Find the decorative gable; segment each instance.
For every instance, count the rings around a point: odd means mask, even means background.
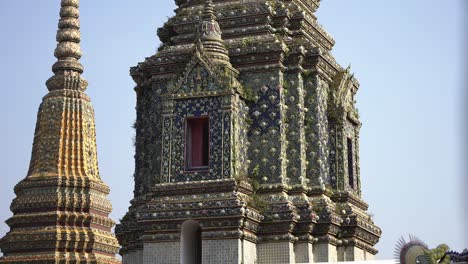
[[[195,48],[191,59],[172,90],[171,88],[168,96],[176,98],[211,96],[215,96],[225,94],[231,94],[236,92],[241,93],[241,86],[237,79],[238,71],[229,65],[214,65],[204,51],[203,46],[200,42]]]
[[[349,66],[348,68],[338,73],[330,90],[329,103],[329,111],[331,116],[339,119],[341,117],[344,115],[351,119],[355,124],[359,124],[358,115],[354,100],[354,95],[356,91],[354,80],[354,74],[351,74],[351,70]]]
[[[190,67],[181,80],[181,82],[178,86],[176,93],[183,94],[188,94],[208,92],[214,92],[226,89],[216,80],[218,80],[212,70],[210,70],[202,60],[200,60],[194,63],[190,63]]]

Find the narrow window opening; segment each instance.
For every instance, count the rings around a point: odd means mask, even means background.
[[[187,119],[187,133],[186,143],[187,170],[195,170],[206,169],[209,164],[209,117],[198,117],[196,118],[191,118]]]
[[[352,188],[356,187],[354,185],[354,160],[353,147],[353,143],[351,138],[347,138],[347,145],[348,163],[348,170],[349,184]]]
[[[198,222],[193,220],[189,220],[182,223],[181,238],[181,252],[180,250],[181,258],[181,264],[202,264],[202,240],[201,235],[202,231],[201,227]]]

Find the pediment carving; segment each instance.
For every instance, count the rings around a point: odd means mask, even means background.
[[[216,65],[211,62],[211,58],[204,53],[202,44],[198,44],[195,48],[191,59],[187,64],[184,71],[182,73],[172,89],[170,89],[168,96],[182,97],[199,96],[208,96],[229,93],[233,93],[237,91],[241,91],[241,86],[237,79],[238,71],[229,65]]]

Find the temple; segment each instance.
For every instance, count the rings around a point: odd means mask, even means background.
[[[349,69],[339,65],[330,54],[335,42],[317,21],[315,14],[320,0],[214,0],[177,0],[176,15],[169,19],[157,32],[162,43],[157,53],[131,69],[131,75],[136,83],[137,106],[134,198],[128,211],[116,229],[124,264],[152,263],[228,263],[258,264],[372,260],[377,252],[374,247],[382,232],[367,212],[368,206],[361,197],[361,183],[359,159],[359,136],[361,125],[355,103],[359,83]]]
[[[115,256],[119,248],[118,242],[111,230],[115,223],[107,216],[112,210],[111,202],[106,198],[110,188],[100,179],[97,158],[94,112],[90,99],[85,93],[88,83],[81,75],[84,69],[79,60],[82,55],[80,41],[79,0],[62,0],[57,35],[57,47],[54,55],[58,59],[52,68],[54,75],[47,82],[48,94],[44,97],[38,113],[29,171],[26,178],[19,182],[15,188],[16,197],[11,204],[12,217],[6,221],[11,230],[0,240],[0,248],[4,255],[0,259],[0,263],[39,263],[43,264],[70,263],[90,263],[116,264],[121,262]]]

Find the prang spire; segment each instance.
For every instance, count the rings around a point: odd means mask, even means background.
[[[46,83],[49,92],[43,99],[38,114],[29,171],[26,178],[16,185],[15,192],[17,196],[11,204],[12,217],[6,221],[10,228],[10,232],[0,240],[0,249],[5,255],[0,259],[0,263],[106,263],[110,264],[121,263],[115,258],[119,245],[111,230],[115,223],[108,216],[113,207],[107,197],[110,188],[100,179],[98,167],[94,113],[90,98],[84,93],[89,82],[82,78],[83,67],[79,61],[82,55],[80,41],[79,0],[62,0],[57,35],[57,47],[54,55],[58,59],[52,68],[54,75]]]
[[[99,174],[95,136],[94,111],[89,98],[84,92],[89,84],[81,75],[85,69],[79,61],[82,55],[80,44],[81,39],[79,13],[79,0],[61,0],[60,18],[56,37],[57,45],[54,54],[58,61],[51,67],[54,74],[46,83],[49,93],[44,99],[38,117],[38,125],[34,142],[29,173],[28,177],[43,176],[87,177],[99,179]],[[48,133],[37,133],[47,129]],[[52,123],[53,119],[62,121]]]

